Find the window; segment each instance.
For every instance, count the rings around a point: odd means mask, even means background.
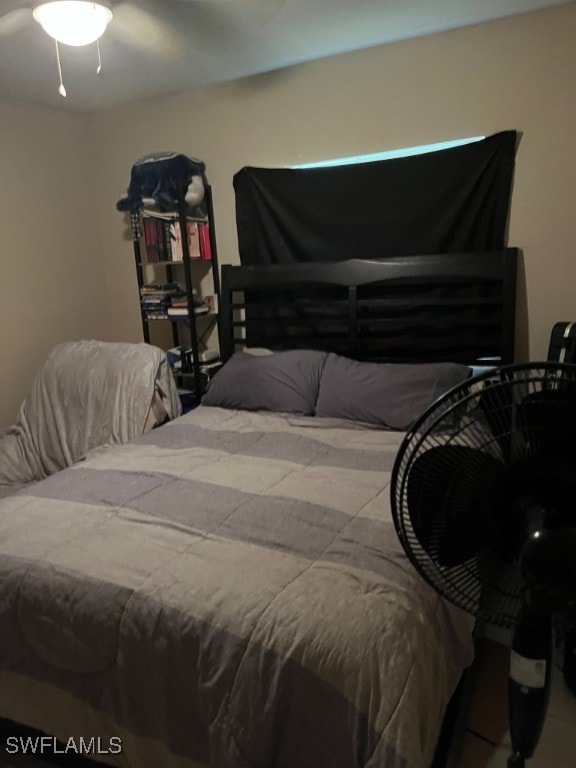
[[[339,158],[335,159],[289,166],[296,169],[315,168],[364,163],[398,158],[438,151],[479,141],[485,138],[485,136],[476,136],[474,137],[464,138],[424,145],[415,146],[361,155]]]

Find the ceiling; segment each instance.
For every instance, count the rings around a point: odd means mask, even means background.
[[[114,18],[100,42],[102,73],[97,76],[98,54],[96,45],[78,48],[60,45],[60,57],[67,98],[60,97],[55,43],[31,17],[31,0],[0,0],[0,98],[15,99],[66,109],[89,111],[252,75],[319,58],[565,3],[560,0],[137,0],[113,2]]]

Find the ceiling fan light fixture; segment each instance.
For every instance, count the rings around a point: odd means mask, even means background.
[[[94,42],[102,36],[113,16],[109,3],[105,0],[94,2],[87,0],[53,0],[36,6],[33,10],[33,15],[47,33],[57,41],[64,44],[74,46],[83,46]]]

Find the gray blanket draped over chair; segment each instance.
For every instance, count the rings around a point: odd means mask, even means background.
[[[180,415],[181,408],[175,383],[162,350],[147,344],[114,343],[87,340],[60,344],[54,348],[36,377],[29,394],[20,407],[16,424],[0,432],[0,497],[10,494],[27,484],[40,480],[83,459],[89,451],[103,445],[124,443],[132,440],[157,424]]]

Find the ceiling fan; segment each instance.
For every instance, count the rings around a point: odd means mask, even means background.
[[[55,40],[61,96],[67,96],[63,83],[58,44],[78,46],[93,44],[97,46],[98,60],[97,72],[101,73],[100,38],[109,34],[128,47],[157,57],[178,58],[186,47],[192,46],[199,49],[207,45],[221,45],[223,39],[235,40],[263,27],[277,16],[285,0],[95,0],[7,0],[4,4],[5,10],[0,15],[0,37],[16,34],[22,29],[37,22],[39,34],[42,29]]]

